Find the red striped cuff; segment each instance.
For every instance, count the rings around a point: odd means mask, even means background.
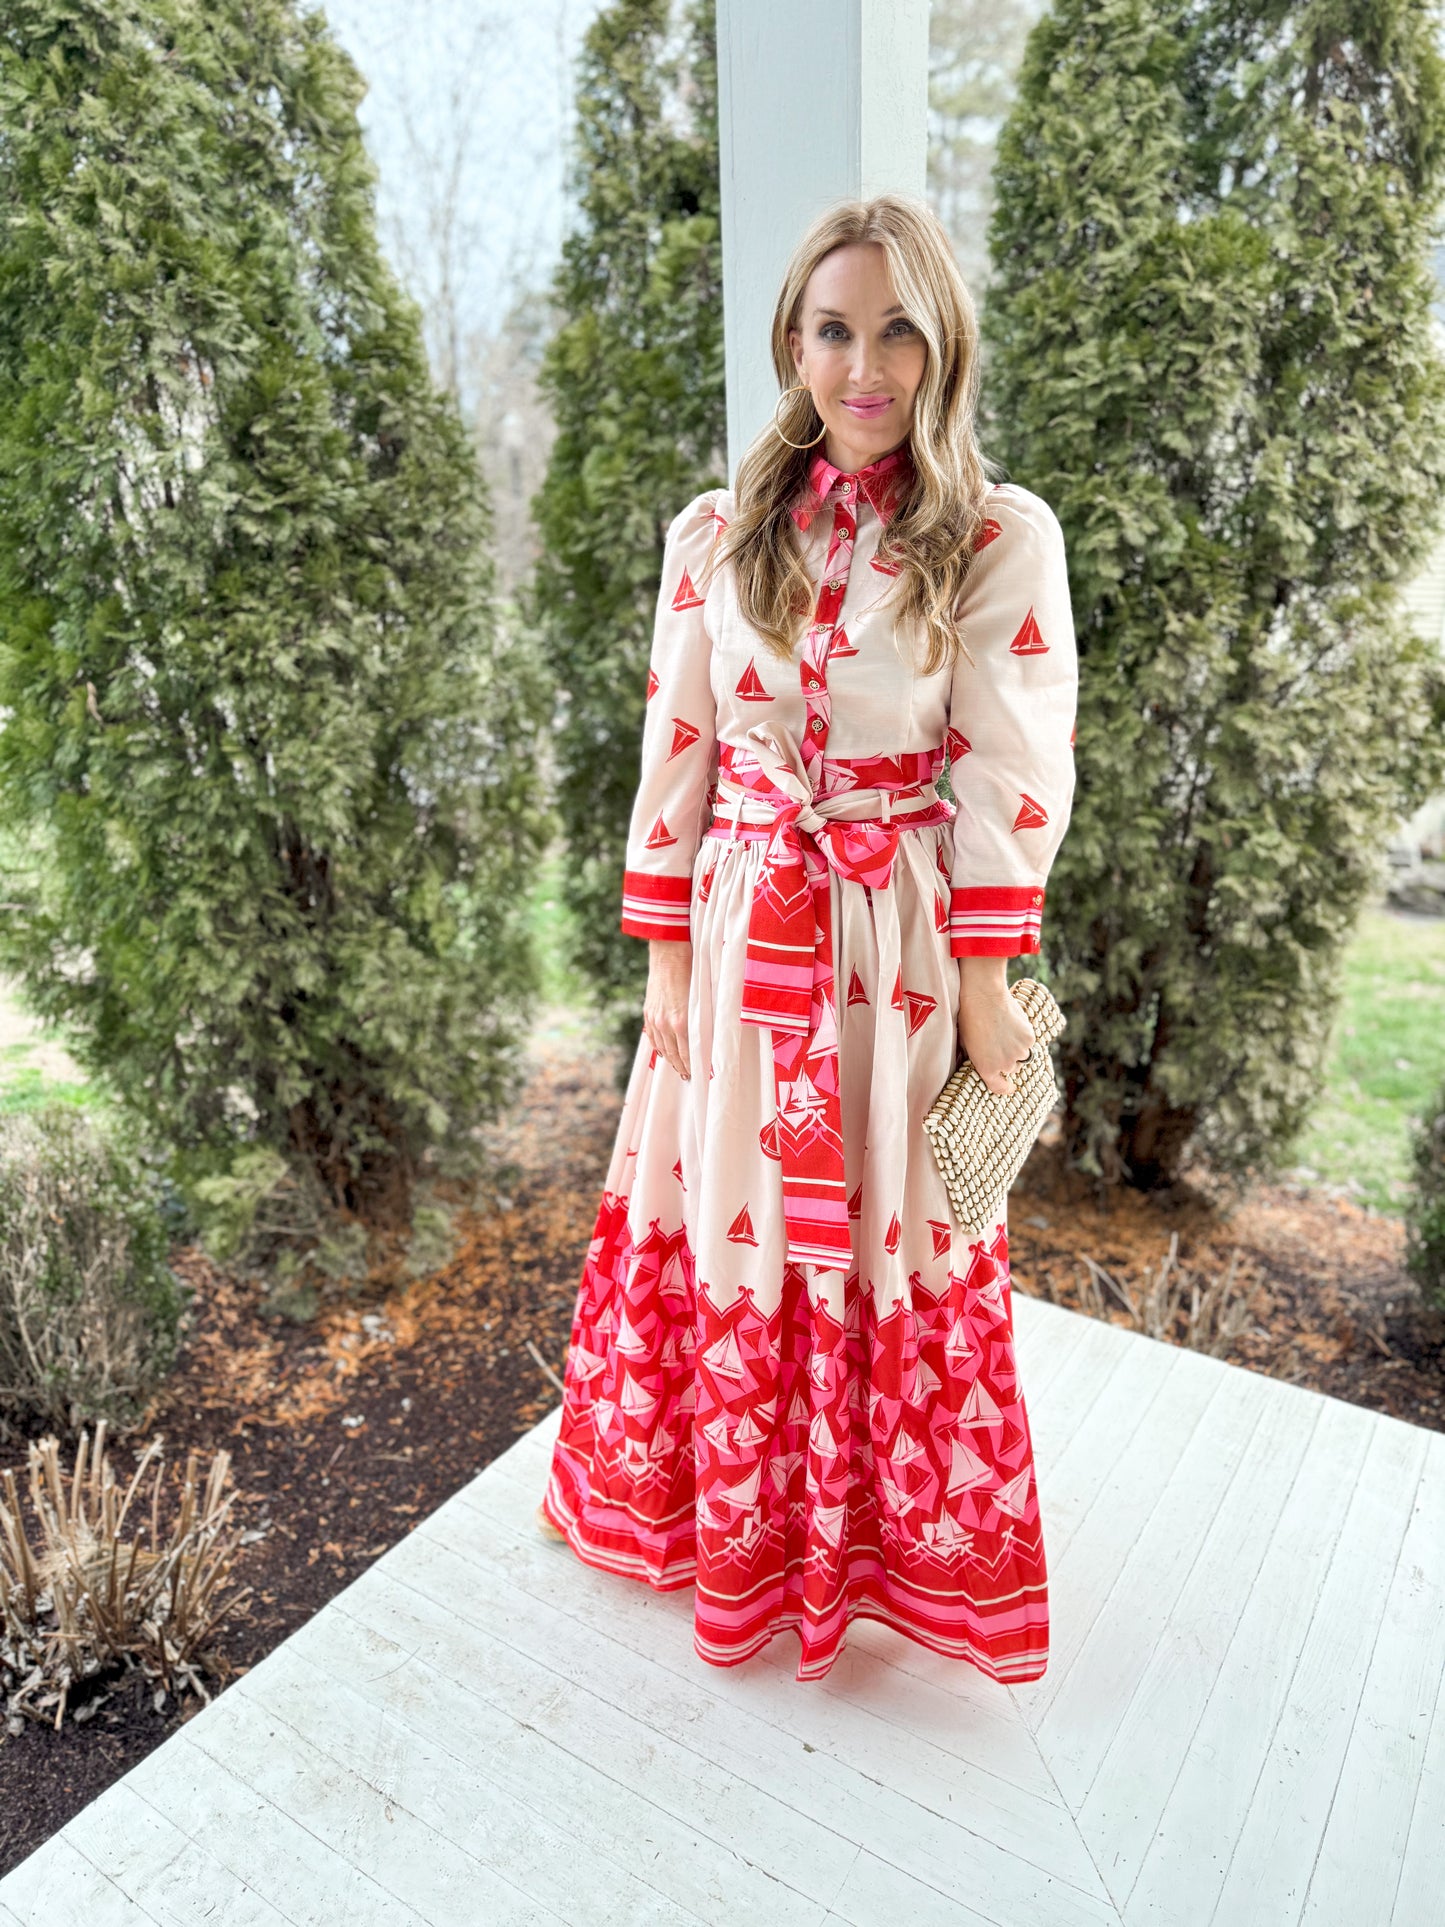
[[[621,926],[623,933],[643,939],[690,940],[690,906],[692,885],[690,877],[661,876],[626,868],[624,874]]]
[[[950,954],[956,957],[971,955],[1012,956],[1039,952],[1045,890],[1031,886],[952,887],[949,918]]]

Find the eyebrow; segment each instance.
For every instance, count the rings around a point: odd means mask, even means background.
[[[813,311],[814,315],[847,320],[847,316],[836,310],[815,307]],[[905,313],[901,304],[897,304],[884,311],[884,317]]]

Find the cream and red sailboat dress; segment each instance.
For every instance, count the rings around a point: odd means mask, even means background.
[[[1006,1213],[980,1238],[957,1228],[921,1120],[956,1064],[960,956],[1037,952],[1047,875],[1071,813],[1077,661],[1062,534],[1045,501],[1011,482],[992,487],[959,625],[974,658],[922,675],[923,644],[890,614],[886,523],[910,474],[907,446],[850,475],[815,456],[794,516],[818,595],[811,629],[790,663],[776,657],[743,620],[726,563],[699,589],[711,546],[734,506],[725,487],[699,494],[668,527],[647,687],[641,774],[627,845],[622,928],[641,939],[691,940],[688,1079],[640,1038],[573,1318],[562,1415],[543,1506],[580,1559],[664,1591],[695,1584],[694,1648],[710,1664],[741,1663],[786,1628],[800,1635],[799,1680],[826,1674],[854,1617],[872,1617],[1003,1682],[1037,1678],[1048,1660],[1047,1578],[1029,1426],[1014,1357]],[[934,788],[946,756],[957,810]]]

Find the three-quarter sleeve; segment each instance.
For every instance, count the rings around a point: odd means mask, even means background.
[[[621,930],[640,939],[690,939],[691,872],[708,811],[707,795],[716,743],[716,706],[711,680],[711,642],[704,625],[705,590],[697,588],[720,525],[716,488],[700,494],[672,520],[666,535],[648,675],[639,784],[632,811],[626,847]]]
[[[1017,484],[993,489],[960,610],[960,631],[975,660],[959,653],[950,684],[948,744],[950,784],[957,802],[950,884],[949,934],[951,955],[1017,955],[1039,951],[1047,878],[1069,820],[1074,792],[1074,734],[1078,687],[1078,661],[1062,531],[1054,513],[1040,497]]]

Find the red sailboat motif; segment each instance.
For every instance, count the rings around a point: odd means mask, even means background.
[[[1046,653],[1049,646],[1043,638],[1031,607],[1009,647],[1011,652],[1017,655],[1030,655]]]
[[[700,731],[697,726],[679,717],[673,717],[673,737],[669,757],[675,756],[699,740]]]
[[[745,701],[774,701],[773,697],[761,680],[754,660],[750,660],[742,675],[735,686],[735,693]]]
[[[1049,819],[1042,805],[1026,793],[1021,793],[1021,801],[1019,809],[1012,826],[1015,831],[1025,828],[1038,828],[1046,826]]]
[[[937,999],[924,993],[908,990],[904,994],[904,1002],[907,1014],[909,1036],[916,1034],[937,1007]]]
[[[749,1209],[745,1204],[733,1220],[726,1235],[732,1242],[756,1245],[757,1241]]]
[[[704,599],[695,589],[688,571],[685,568],[672,602],[672,609],[680,612],[703,606]]]

